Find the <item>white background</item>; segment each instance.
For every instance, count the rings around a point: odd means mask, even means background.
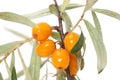
[[[119,77],[120,71],[120,62],[119,64],[120,58],[120,40],[119,36],[120,32],[120,21],[104,15],[98,14],[97,14],[99,18],[101,23],[104,41],[106,47],[108,58],[107,66],[106,67],[102,73],[98,75],[97,73],[96,58],[96,54],[94,50],[94,48],[88,33],[82,21],[80,24],[81,25],[86,38],[86,42],[87,46],[85,56],[85,66],[84,70],[78,72],[79,77],[80,75],[81,80],[120,80],[120,75]],[[33,12],[46,8],[48,8],[49,4],[53,3],[53,0],[0,0],[0,12],[5,11],[13,12],[23,15],[21,14],[25,14]],[[8,28],[13,29],[31,37],[31,28],[27,26],[16,23],[0,20],[0,45],[9,42],[19,40],[23,40],[23,39],[16,36],[5,30],[5,28]],[[98,0],[98,1],[94,7],[97,8],[107,9],[115,11],[119,13],[120,11],[120,1],[118,0]],[[29,62],[32,48],[29,44],[25,44],[20,48],[22,52],[22,55],[24,59],[27,66],[29,65]],[[36,19],[32,20],[36,23],[43,21],[45,21],[49,23],[51,25],[58,25],[57,18],[53,15],[42,18],[38,19]],[[80,8],[70,11],[70,9],[68,12],[73,23],[73,26],[79,18],[81,13],[82,8]],[[8,77],[8,75],[5,66],[3,65],[6,65],[2,62],[0,65],[0,71],[4,77]],[[21,70],[22,68],[22,66],[18,56],[16,55],[16,66],[17,72]],[[89,12],[87,12],[84,18],[90,20],[92,23],[91,13]],[[71,0],[71,3],[81,3],[79,4],[85,3],[85,0]],[[50,73],[56,73],[55,72],[53,66],[49,64],[46,65],[50,66],[48,68]],[[45,67],[43,70],[42,68],[42,73],[41,77],[45,74],[43,74]],[[7,60],[9,63],[10,58],[9,56]],[[24,79],[24,75],[23,77],[18,80],[22,80]],[[50,78],[49,80],[54,79],[56,78],[48,77]],[[59,0],[59,4],[63,3],[62,2],[62,0],[61,1]],[[52,76],[51,74],[49,75]]]

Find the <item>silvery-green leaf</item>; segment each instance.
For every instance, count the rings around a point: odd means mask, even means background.
[[[97,16],[95,12],[92,11],[93,20],[94,20],[95,27],[99,34],[102,40],[103,40],[102,37],[102,35],[101,26]]]
[[[34,42],[32,53],[31,58],[29,69],[32,79],[33,80],[39,80],[40,68],[41,62],[41,58],[37,55],[36,54],[36,50],[37,42]]]
[[[51,37],[57,40],[61,40],[60,35],[58,32],[52,32]]]
[[[1,72],[0,73],[0,80],[4,80],[3,79]]]
[[[11,42],[6,44],[0,45],[0,56],[2,56],[3,55],[11,52],[15,49],[21,45],[22,41],[13,41],[15,42]]]
[[[57,70],[57,73],[56,80],[66,80],[65,76],[65,72],[61,70]]]
[[[13,30],[9,28],[6,28],[4,29],[14,34],[15,35],[25,39],[30,38],[24,34],[21,33],[17,31]]]
[[[48,8],[35,12],[23,15],[24,16],[30,19],[33,19],[43,17],[49,15],[51,15],[51,13],[49,9],[50,8]],[[85,5],[77,4],[68,4],[68,7],[67,5],[65,9],[68,10],[76,8],[83,7]],[[60,5],[60,7],[61,7],[61,6]]]
[[[23,67],[23,69],[25,76],[26,80],[32,80],[32,79],[29,72],[27,67],[22,56],[20,49],[18,47],[18,54]]]
[[[29,19],[21,15],[15,14],[17,13],[7,12],[0,12],[0,19],[1,19],[5,20],[19,23],[27,25],[31,27],[32,27],[36,24],[33,22]]]
[[[63,0],[63,3],[61,7],[61,13],[63,13],[68,5],[70,1],[71,0]]]
[[[104,9],[90,9],[93,11],[104,14],[106,15],[117,19],[120,20],[120,14],[116,12],[110,10]]]
[[[85,20],[84,21],[86,26],[91,38],[95,48],[97,57],[97,65],[98,73],[102,72],[102,71],[105,67],[107,63],[107,56],[105,47],[104,43],[101,38],[101,37],[97,31],[95,27],[94,29],[94,27],[89,21]]]
[[[38,18],[41,17],[46,16],[51,14],[48,8],[46,9],[45,9],[35,12],[23,15],[24,16],[30,19]]]
[[[86,11],[90,9],[91,7],[92,9],[92,6],[98,1],[96,0],[87,0],[86,5],[84,10]]]
[[[22,45],[27,42],[31,41],[33,39],[30,38],[22,41],[16,41],[8,43],[1,45],[0,46],[0,56],[4,55],[5,53],[6,55],[10,53],[14,50]]]

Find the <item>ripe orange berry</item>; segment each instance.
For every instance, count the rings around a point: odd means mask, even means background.
[[[66,49],[70,52],[73,47],[74,47],[76,43],[79,39],[79,35],[73,32],[70,32],[65,36],[64,41],[65,49]]]
[[[67,68],[69,64],[69,55],[68,51],[62,48],[58,49],[56,49],[52,55],[52,64],[53,64],[55,68],[63,70]]]
[[[36,52],[38,56],[43,57],[47,57],[51,55],[54,51],[56,48],[56,47],[55,43],[51,40],[46,40],[41,43],[37,45],[39,46],[36,47]]]
[[[49,24],[42,22],[43,23],[39,23],[35,25],[32,29],[32,35],[35,40],[40,41],[44,41],[45,40],[51,35],[52,31],[51,26]]]
[[[70,54],[70,59],[69,68],[71,76],[77,75],[76,74],[78,70],[78,67],[77,58],[75,54]]]

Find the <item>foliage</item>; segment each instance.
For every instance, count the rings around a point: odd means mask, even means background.
[[[98,73],[101,73],[104,69],[106,67],[107,61],[107,53],[103,40],[103,36],[99,19],[98,18],[97,13],[105,14],[106,15],[117,19],[120,20],[120,14],[110,10],[105,9],[93,8],[93,5],[98,1],[96,0],[86,0],[86,4],[85,5],[70,3],[70,0],[64,0],[62,5],[59,5],[60,13],[61,18],[62,16],[62,21],[65,23],[66,35],[68,31],[69,32],[74,31],[77,27],[81,26],[80,22],[83,21],[89,33],[96,51],[97,61],[97,67]],[[44,61],[41,60],[41,57],[37,56],[35,50],[35,48],[38,43],[31,38],[30,38],[22,33],[22,32],[20,33],[16,31],[9,29],[5,29],[8,31],[16,35],[25,39],[26,40],[20,41],[15,41],[1,45],[0,46],[0,63],[4,61],[5,64],[8,71],[9,76],[8,79],[11,80],[17,80],[17,78],[25,74],[26,80],[39,80],[40,76],[39,77],[41,70],[39,70],[43,67],[46,62],[50,62],[49,59],[49,58]],[[58,12],[55,4],[50,4],[48,8],[35,12],[23,15],[21,15],[11,12],[0,12],[0,19],[7,20],[5,21],[10,21],[26,25],[31,27],[32,28],[35,24],[35,23],[32,19],[40,18],[46,16],[48,16],[52,14],[56,15],[56,17],[60,17],[58,16]],[[70,52],[76,54],[79,62],[80,70],[83,70],[84,66],[84,56],[87,44],[86,45],[85,40],[88,38],[84,36],[85,32],[80,29],[81,31],[80,38]],[[32,42],[33,49],[32,51],[30,63],[29,67],[26,67],[26,65],[23,58],[22,57],[19,47],[24,46],[23,44],[27,43],[28,42]],[[70,15],[65,11],[73,9],[78,8],[80,9],[82,7],[84,8],[83,12],[78,21],[73,27],[72,20],[70,19]],[[14,53],[17,49],[23,66],[23,70],[17,73],[16,70],[17,69],[15,66],[15,57]],[[66,76],[67,76],[64,71],[57,70],[56,79],[59,80],[66,80]],[[89,21],[86,19],[84,19],[85,13],[87,13],[87,11],[91,11],[92,16],[93,18],[94,24],[93,24]],[[60,32],[52,32],[52,33],[51,37],[56,40],[60,41],[61,39],[61,34],[58,33]],[[9,68],[7,61],[6,63],[6,59],[8,56],[12,56],[11,60],[11,64]],[[79,76],[77,75],[71,80],[80,80]],[[3,80],[2,74],[0,71],[0,80]],[[47,78],[48,73],[46,71],[46,80]],[[82,48],[83,50],[83,55],[82,52]],[[67,69],[66,72],[68,72]],[[11,54],[13,55],[10,55]],[[49,70],[49,67],[48,68]]]

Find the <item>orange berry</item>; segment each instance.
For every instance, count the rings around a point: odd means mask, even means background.
[[[32,29],[32,35],[35,40],[40,41],[44,41],[45,40],[51,35],[52,31],[51,26],[49,24],[42,22],[43,23],[39,23],[35,25]]]
[[[62,48],[58,49],[56,49],[52,55],[52,64],[53,64],[55,68],[63,70],[67,68],[69,64],[69,55],[68,51]]]
[[[56,47],[55,43],[51,40],[46,40],[41,43],[37,45],[39,46],[36,47],[36,52],[38,56],[43,57],[47,57],[51,55],[54,51],[56,48]]]
[[[67,49],[70,53],[71,50],[75,45],[79,39],[79,35],[73,32],[70,32],[65,36],[64,41],[65,49]]]
[[[78,67],[77,58],[75,54],[70,54],[70,59],[69,68],[71,76],[77,75],[76,74],[78,70]]]

